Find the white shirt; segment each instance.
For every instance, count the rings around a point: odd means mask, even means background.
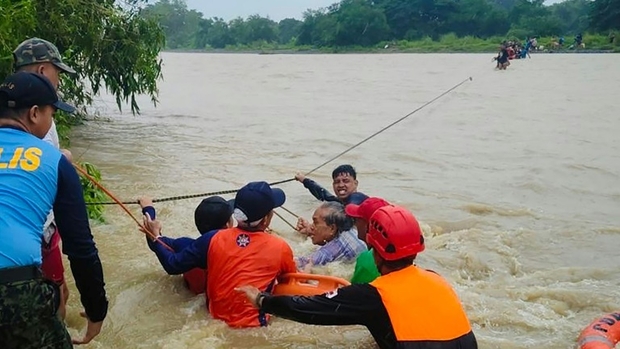
[[[52,227],[50,230],[50,225],[53,223],[54,219],[53,209],[48,215],[45,223],[43,228],[44,238],[45,243],[49,243],[53,234],[56,229]],[[43,139],[45,141],[49,143],[59,149],[60,149],[58,133],[57,134],[56,126],[53,120],[51,126],[49,130]]]

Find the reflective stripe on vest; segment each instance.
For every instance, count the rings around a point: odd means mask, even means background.
[[[370,284],[378,290],[390,319],[397,341],[450,341],[471,332],[471,326],[458,297],[450,285],[440,276],[432,272],[413,266],[379,277]]]

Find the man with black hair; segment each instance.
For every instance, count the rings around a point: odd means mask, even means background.
[[[307,179],[303,173],[297,173],[294,178],[305,186],[314,197],[321,201],[338,201],[344,204],[354,203],[357,204],[361,203],[367,196],[361,193],[357,195],[352,196],[353,193],[357,193],[358,182],[356,170],[350,165],[345,164],[339,166],[333,170],[332,175],[333,180],[332,184],[335,195],[331,193],[314,181],[308,178]]]
[[[212,196],[203,200],[196,208],[194,214],[194,221],[197,229],[201,236],[199,239],[204,240],[209,240],[220,230],[234,227],[233,224],[232,214],[234,209],[232,200],[228,201],[219,196]],[[195,294],[200,294],[205,292],[206,288],[206,258],[204,258],[204,263],[190,270],[183,273],[183,277],[188,288]],[[171,238],[162,236],[158,238],[173,249],[175,253],[179,253],[189,247],[202,249],[205,247],[200,244],[195,244],[197,240],[189,237]],[[156,219],[156,212],[151,198],[147,197],[142,197],[138,201],[142,209],[143,214],[148,214],[153,220]],[[201,250],[192,253],[199,253],[204,252]]]
[[[356,170],[349,164],[345,164],[337,167],[333,170],[332,175],[333,180],[332,184],[335,195],[331,193],[314,181],[306,177],[301,173],[296,174],[295,179],[303,184],[310,192],[314,197],[321,201],[334,201],[339,202],[345,205],[352,204],[360,204],[369,197],[361,192],[357,192],[358,183]],[[297,223],[296,230],[305,235],[310,232],[310,223],[300,216]]]
[[[76,71],[65,63],[57,47],[49,41],[35,37],[27,39],[20,43],[13,52],[13,60],[15,72],[29,72],[39,74],[46,77],[52,84],[56,90],[58,90],[62,73],[75,75]],[[50,212],[43,228],[44,234],[43,239],[42,270],[44,277],[55,282],[60,286],[61,294],[61,306],[59,310],[60,315],[64,320],[65,314],[65,306],[69,296],[69,291],[64,276],[64,268],[60,248],[61,239],[54,221],[54,214]],[[52,124],[43,140],[55,146],[66,156],[68,160],[72,161],[71,151],[64,149],[60,149],[59,136],[53,119]]]
[[[269,316],[255,309],[240,295],[233,292],[234,288],[241,285],[250,284],[264,291],[270,291],[279,277],[287,273],[295,273],[296,269],[292,250],[285,240],[266,232],[274,214],[274,209],[283,205],[286,199],[285,193],[281,189],[271,188],[267,182],[249,182],[237,192],[233,205],[233,216],[237,222],[237,227],[219,230],[215,235],[205,234],[180,252],[171,252],[149,238],[149,246],[155,253],[168,274],[178,274],[186,272],[196,267],[206,267],[207,271],[206,295],[208,308],[213,318],[225,321],[230,327],[237,328],[267,326]],[[153,219],[147,210],[144,214],[144,227],[157,235],[156,239],[161,239],[162,222]]]
[[[19,72],[8,77],[0,86],[0,211],[2,215],[0,222],[0,328],[0,342],[3,348],[72,348],[72,344],[87,344],[100,333],[108,308],[102,266],[90,229],[79,176],[67,158],[54,146],[42,140],[50,128],[54,112],[58,109],[73,113],[75,108],[59,100],[54,86],[44,75],[27,72]],[[72,340],[57,313],[61,304],[59,285],[44,278],[41,270],[43,230],[47,215],[52,209],[63,241],[63,252],[68,256],[75,281],[85,312],[81,315],[88,320],[85,337]]]

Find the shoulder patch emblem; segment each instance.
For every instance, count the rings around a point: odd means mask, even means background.
[[[247,247],[250,243],[250,237],[246,234],[241,234],[237,236],[236,240],[236,244],[240,247]]]

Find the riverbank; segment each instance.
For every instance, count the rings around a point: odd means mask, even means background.
[[[517,40],[513,38],[496,37],[484,39],[473,37],[458,37],[452,34],[442,36],[437,41],[428,37],[418,41],[396,41],[384,42],[368,47],[357,46],[337,47],[324,47],[302,46],[291,44],[284,45],[275,43],[257,42],[251,45],[230,45],[223,48],[184,49],[165,50],[169,52],[204,53],[234,53],[257,54],[321,54],[374,53],[384,54],[395,53],[496,53],[501,42],[505,40]],[[547,37],[537,38],[538,44],[540,49],[531,53],[620,53],[620,40],[610,43],[608,37],[603,35],[584,35],[585,48],[573,49],[570,43],[566,42],[564,48],[552,49],[557,38]]]
[[[202,50],[177,49],[173,50],[164,50],[161,52],[186,53],[204,53],[227,54],[257,54],[261,55],[292,54],[430,54],[434,53],[449,54],[459,54],[468,53],[472,54],[483,53],[495,54],[497,50],[474,51],[460,50],[439,50],[435,51],[431,50],[413,49],[382,49],[350,50],[336,49],[332,50],[318,49],[303,50],[285,49],[271,49],[267,50],[255,49],[216,49]],[[620,50],[597,50],[593,49],[579,50],[545,50],[539,51],[532,51],[531,54],[595,54],[620,53]]]

